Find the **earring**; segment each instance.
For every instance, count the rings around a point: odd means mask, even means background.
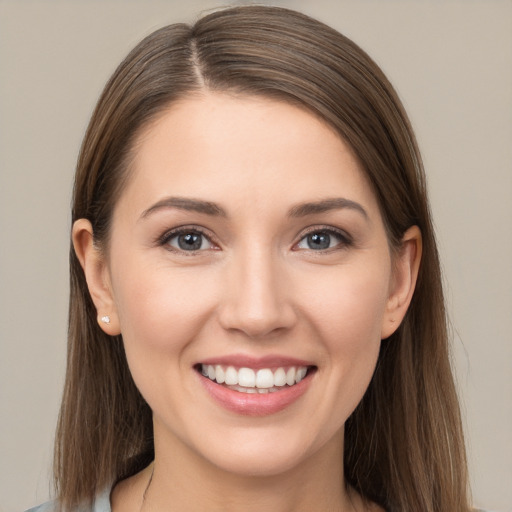
[[[106,315],[101,317],[101,321],[105,323],[106,324],[110,324],[110,317]]]

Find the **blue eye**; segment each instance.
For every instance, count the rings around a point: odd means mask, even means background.
[[[206,250],[212,248],[212,245],[205,235],[195,230],[189,230],[173,234],[167,238],[166,243],[172,247],[179,250],[188,252]]]
[[[330,230],[319,230],[317,231],[311,232],[302,238],[297,245],[297,248],[302,249],[307,249],[317,251],[328,250],[340,245],[349,245],[349,242],[347,238],[341,234]]]

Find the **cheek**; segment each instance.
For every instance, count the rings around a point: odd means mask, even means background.
[[[186,388],[181,396],[172,391],[181,388],[183,375],[189,373],[191,362],[188,349],[211,313],[215,298],[210,286],[198,275],[193,276],[155,265],[146,268],[142,265],[133,266],[124,261],[113,281],[113,285],[125,351],[130,371],[137,387],[153,411],[166,411],[175,415],[183,406],[184,401],[193,401],[194,397],[189,395]]]
[[[362,272],[351,272],[331,276],[330,282],[338,285],[330,286],[304,307],[304,315],[308,315],[311,335],[315,334],[323,347],[322,363],[329,381],[328,388],[337,392],[326,395],[326,407],[335,412],[330,419],[337,425],[346,421],[364,395],[374,372],[379,353],[381,341],[381,326],[387,303],[388,282],[387,273],[372,272],[368,267]]]
[[[339,272],[334,272],[322,280],[327,284],[318,294],[304,293],[308,298],[303,301],[305,313],[310,317],[311,322],[329,345],[332,350],[360,350],[368,343],[380,342],[380,336],[382,324],[387,304],[389,284],[388,274],[384,272],[372,272],[371,267],[366,267],[359,270],[347,268]]]
[[[181,351],[195,335],[214,307],[216,301],[214,284],[205,279],[200,272],[180,272],[164,266],[150,265],[146,268],[142,265],[130,265],[124,264],[114,281],[115,299],[127,353],[145,354],[146,358],[153,354],[158,358],[166,353],[171,354]],[[136,268],[136,271],[131,271],[127,267]]]

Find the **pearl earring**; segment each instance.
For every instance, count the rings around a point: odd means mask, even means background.
[[[110,317],[106,315],[101,317],[101,321],[105,323],[106,324],[110,324]]]

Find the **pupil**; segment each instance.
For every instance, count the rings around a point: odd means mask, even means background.
[[[330,244],[330,236],[325,233],[316,233],[308,236],[308,244],[309,248],[314,249],[320,250],[329,248]]]
[[[196,250],[200,249],[201,245],[201,235],[192,233],[189,233],[184,235],[180,235],[178,238],[178,244],[181,249],[186,250]]]

